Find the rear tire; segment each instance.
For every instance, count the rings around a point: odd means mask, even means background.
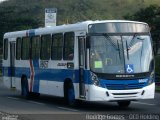
[[[124,108],[126,108],[130,105],[131,101],[119,101],[118,103],[119,107]]]
[[[22,76],[21,81],[21,96],[26,99],[30,98],[29,97],[29,94],[28,81],[26,76]]]

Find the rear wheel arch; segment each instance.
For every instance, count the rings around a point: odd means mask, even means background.
[[[72,85],[73,85],[73,83],[71,79],[67,78],[68,79],[65,79],[63,87],[64,91],[64,98],[66,94],[66,89]]]
[[[75,106],[76,104],[75,96],[75,92],[73,83],[71,79],[66,79],[64,82],[64,95],[65,103],[66,103],[71,106]]]
[[[29,88],[27,76],[23,74],[21,77],[21,94],[24,98],[28,98],[29,96]]]

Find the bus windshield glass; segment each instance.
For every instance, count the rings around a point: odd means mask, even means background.
[[[145,31],[140,31],[136,30],[139,32],[134,31],[124,32],[123,29],[121,33],[121,31],[113,33],[105,33],[105,31],[102,35],[101,33],[91,35],[90,38],[90,66],[92,71],[97,73],[120,74],[128,74],[141,73],[150,72],[154,69],[153,60],[153,56],[151,42],[149,32]],[[129,26],[133,28],[133,25]]]

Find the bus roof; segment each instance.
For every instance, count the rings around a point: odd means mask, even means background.
[[[60,33],[74,31],[86,31],[87,33],[88,25],[91,24],[101,23],[110,22],[123,22],[121,23],[125,22],[134,23],[145,24],[147,23],[135,21],[121,20],[100,20],[102,21],[97,20],[95,21],[88,21],[80,22],[73,24],[66,24],[58,26],[52,27],[48,27],[33,29],[20,31],[10,32],[4,34],[4,38],[11,38],[24,37],[28,35],[26,34],[31,34],[38,35],[45,34]]]

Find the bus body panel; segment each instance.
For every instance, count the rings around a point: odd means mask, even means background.
[[[79,23],[72,25],[65,25],[56,27],[46,28],[42,28],[31,30],[27,30],[15,32],[7,33],[4,35],[4,39],[8,38],[9,42],[8,47],[8,58],[7,60],[3,60],[3,78],[4,84],[9,88],[11,83],[10,78],[10,43],[12,42],[16,42],[16,38],[29,36],[30,37],[37,35],[42,36],[40,35],[50,34],[52,35],[57,33],[74,32],[75,36],[74,37],[74,59],[72,60],[50,60],[52,59],[46,60],[31,60],[33,59],[27,60],[16,60],[15,58],[15,69],[14,84],[16,88],[16,89],[21,90],[21,79],[22,75],[26,75],[28,80],[29,90],[33,92],[40,93],[57,96],[62,97],[64,97],[64,81],[69,78],[72,82],[74,87],[75,95],[75,99],[81,99],[80,96],[80,88],[79,84],[80,78],[79,52],[79,48],[78,50],[79,44],[78,39],[81,35],[85,38],[87,37],[88,29],[88,25],[91,24],[97,23],[114,22],[125,22],[134,23],[147,24],[142,22],[126,21],[119,21],[115,20],[117,21],[90,21]],[[86,68],[84,68],[83,72],[85,87],[85,96],[82,100],[91,101],[110,101],[129,100],[146,99],[150,99],[154,98],[155,83],[150,84],[152,85],[147,85],[144,87],[139,89],[117,90],[109,90],[105,87],[99,86],[94,85],[92,80],[91,79],[91,73],[89,59],[89,49],[86,49],[86,64]],[[69,63],[73,63],[74,67],[72,68],[68,68],[67,65]],[[144,91],[144,95],[141,95],[143,91]]]

